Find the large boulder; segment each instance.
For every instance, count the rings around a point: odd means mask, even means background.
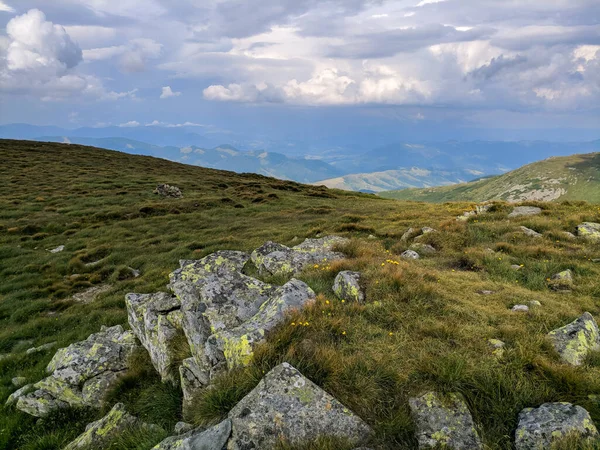
[[[201,427],[190,431],[182,435],[173,436],[166,439],[151,449],[153,450],[224,450],[231,433],[231,421],[227,419],[222,422],[208,429]]]
[[[35,391],[18,399],[17,408],[29,414],[40,417],[46,415],[53,410],[68,406],[81,406],[98,407],[102,405],[103,398],[108,391],[129,368],[129,357],[139,346],[134,334],[130,331],[124,331],[122,327],[118,325],[110,328],[104,328],[98,333],[90,335],[86,340],[72,344],[68,347],[59,349],[51,360],[46,369],[51,375],[34,385]]]
[[[348,243],[348,239],[337,236],[328,236],[317,239],[306,239],[303,243],[291,248],[271,242],[267,243],[252,253],[252,259],[261,274],[266,275],[271,275],[294,276],[310,265],[325,263],[334,260],[344,259],[344,254],[332,250],[337,245]]]
[[[232,432],[227,450],[258,449],[272,449],[282,440],[292,443],[311,443],[319,436],[329,436],[347,439],[350,443],[356,445],[367,439],[371,433],[370,427],[330,395],[306,378],[297,370],[285,362],[268,372],[257,386],[228,413],[232,423]]]
[[[167,184],[159,184],[155,190],[154,189],[154,193],[164,197],[180,198],[184,197],[181,191],[178,187]]]
[[[482,449],[483,447],[469,410],[464,400],[460,394],[450,394],[444,398],[434,392],[428,392],[419,397],[409,399],[410,408],[416,424],[419,449],[436,448],[440,447],[458,450]]]
[[[589,312],[585,312],[581,317],[567,325],[552,331],[547,335],[555,349],[559,354],[563,362],[576,366],[582,365],[587,355],[592,351],[600,350],[600,331],[594,318]]]
[[[337,297],[341,300],[351,301],[361,303],[365,302],[365,294],[363,289],[361,286],[361,272],[343,271],[338,273],[334,281],[333,290]]]
[[[542,209],[538,207],[526,206],[518,206],[513,209],[513,211],[507,216],[510,218],[525,216],[529,216],[538,215],[542,213]]]
[[[173,365],[176,361],[178,348],[178,338],[183,334],[181,304],[178,298],[165,293],[147,294],[132,294],[126,294],[126,303],[129,324],[142,344],[148,351],[153,364],[163,381],[178,381],[178,377],[173,373],[174,369]]]
[[[574,284],[573,275],[572,271],[569,269],[564,271],[554,274],[551,278],[549,282],[549,287],[554,290],[560,291],[561,290],[569,290],[573,288]]]
[[[149,433],[160,434],[164,433],[163,429],[155,425],[145,423],[136,417],[129,414],[122,403],[117,403],[106,416],[97,421],[87,425],[84,433],[66,446],[63,450],[86,450],[91,449],[98,450],[102,450],[111,448],[117,438],[125,432],[130,432],[137,431],[145,434]]]
[[[600,240],[600,223],[586,222],[577,226],[577,235],[593,241],[597,241]]]
[[[535,450],[551,448],[553,442],[568,435],[584,437],[596,437],[598,432],[589,414],[584,408],[567,403],[546,403],[537,408],[526,408],[519,415],[519,421],[515,436],[515,446],[517,450]]]
[[[420,255],[432,255],[436,253],[437,253],[437,251],[432,245],[416,242],[411,245],[409,249],[416,252]]]

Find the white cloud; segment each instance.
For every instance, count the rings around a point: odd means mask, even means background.
[[[181,95],[181,92],[173,92],[170,86],[165,86],[167,87],[162,87],[162,92],[160,96],[160,99],[166,99],[172,97],[177,97]]]
[[[170,128],[193,127],[206,127],[206,125],[187,121],[188,122],[180,123],[175,123],[177,124],[163,122],[156,120],[154,120],[154,121],[145,125],[147,127],[161,127]]]
[[[117,38],[117,30],[111,27],[87,25],[73,25],[64,27],[69,36],[79,45],[85,48],[89,48],[100,45],[100,44],[109,42]]]
[[[0,1],[0,12],[8,12],[13,13],[15,12],[14,8],[13,8],[7,4],[3,1]]]
[[[130,121],[128,122],[117,125],[120,127],[125,128],[130,128],[139,127],[140,125],[141,124],[137,121]]]
[[[422,7],[428,4],[440,3],[447,0],[422,0],[415,6],[420,7]]]
[[[125,45],[120,45],[88,49],[83,51],[83,56],[86,61],[100,61],[120,57],[118,63],[122,72],[130,73],[141,72],[145,70],[148,60],[158,58],[162,52],[162,45],[152,39],[140,38],[131,40]]]

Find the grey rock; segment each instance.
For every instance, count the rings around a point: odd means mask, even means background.
[[[561,234],[562,236],[568,239],[575,239],[578,237],[573,234],[573,233],[565,231],[561,232]]]
[[[371,235],[368,235],[367,239],[372,240],[376,240],[377,238],[376,236],[369,234]]]
[[[417,242],[418,243],[414,243],[410,246],[410,250],[416,251],[417,252],[421,255],[423,254],[427,255],[431,255],[437,253],[437,250],[432,246],[428,244],[419,243]]]
[[[96,300],[97,297],[102,294],[109,291],[112,287],[111,285],[105,284],[103,285],[93,286],[89,288],[82,292],[73,295],[72,299],[78,303],[87,304],[91,303]]]
[[[343,271],[336,276],[334,282],[333,291],[339,299],[361,303],[364,303],[365,299],[365,294],[363,289],[361,286],[361,272]]]
[[[555,349],[559,354],[563,362],[576,366],[582,365],[589,352],[600,350],[600,331],[594,318],[589,312],[585,312],[582,316],[567,325],[552,331],[547,335]]]
[[[64,450],[90,449],[99,450],[109,449],[117,438],[125,431],[138,430],[144,433],[157,433],[165,432],[160,427],[142,422],[141,420],[127,413],[123,404],[117,403],[106,416],[98,420],[87,425],[84,433],[83,433],[65,447]]]
[[[493,349],[492,354],[499,358],[501,358],[504,354],[505,345],[506,345],[504,342],[498,339],[489,339],[488,341],[488,345]]]
[[[138,270],[131,267],[127,267],[128,269],[131,273],[133,277],[134,278],[138,278],[141,274],[142,273]]]
[[[438,231],[430,227],[423,227],[422,229],[421,227],[421,233],[424,234],[422,235],[436,232]]]
[[[479,205],[476,206],[476,213],[479,214],[484,214],[490,211],[490,210],[493,206],[493,204],[487,203]]]
[[[553,275],[549,283],[549,287],[554,290],[569,290],[573,288],[574,284],[573,275],[572,271],[569,269]]]
[[[420,256],[416,251],[412,250],[407,250],[401,254],[401,257],[405,259],[415,259],[415,260],[420,258]]]
[[[467,405],[461,395],[453,393],[444,398],[433,392],[428,392],[417,398],[410,398],[409,403],[417,428],[417,437],[420,449],[443,447],[450,449],[462,450],[473,449],[482,449],[483,447]]]
[[[211,366],[207,361],[206,356],[203,356],[201,365],[198,364],[196,358],[192,357],[183,360],[179,369],[180,373],[180,383],[183,395],[183,405],[184,417],[191,406],[195,396],[204,388],[209,385],[211,378]]]
[[[536,300],[532,300],[528,302],[528,306],[531,308],[532,307],[540,307],[542,306],[541,302],[540,302]]]
[[[598,437],[598,432],[589,414],[584,408],[567,403],[546,403],[537,408],[526,408],[519,415],[519,422],[515,434],[515,446],[517,450],[530,450],[549,449],[555,440],[570,435],[577,435],[581,437]]]
[[[507,216],[510,218],[518,217],[523,216],[529,216],[538,215],[542,213],[542,209],[538,207],[524,206],[518,206],[520,207],[515,207],[511,213]]]
[[[477,292],[481,295],[492,295],[496,292],[489,290],[481,290]]]
[[[525,312],[529,312],[529,306],[525,305],[514,305],[511,309],[512,312],[520,312],[518,313]]]
[[[232,409],[228,416],[232,422],[232,433],[228,446],[228,450],[257,449],[272,449],[282,439],[291,443],[310,442],[323,435],[344,438],[355,446],[366,440],[372,432],[369,426],[330,395],[314,384],[288,363],[283,363],[270,371],[251,392]]]
[[[535,237],[537,238],[542,236],[543,235],[531,229],[524,226],[521,226],[520,229],[524,234],[530,237]]]
[[[19,410],[36,417],[43,417],[56,410],[69,407],[69,404],[54,397],[53,395],[46,391],[41,389],[36,389],[33,392],[18,396],[16,406]],[[35,385],[31,388],[35,389]]]
[[[405,242],[409,240],[414,237],[417,233],[417,231],[413,228],[411,227],[404,233],[400,239],[400,240]]]
[[[160,195],[164,197],[178,198],[182,198],[183,196],[182,192],[178,187],[167,184],[159,184],[155,190],[154,189],[154,194]]]
[[[7,400],[5,404],[7,406],[11,406],[17,403],[18,399],[22,397],[34,390],[33,384],[28,384],[21,387],[10,395]]]
[[[28,355],[36,353],[43,352],[47,350],[49,350],[55,347],[57,343],[55,342],[49,342],[51,343],[44,344],[40,346],[36,347],[28,348],[30,349],[26,350],[26,354]]]
[[[585,238],[591,241],[596,241],[600,240],[600,223],[586,222],[577,226],[577,235],[581,237]]]
[[[522,266],[520,265],[515,264],[510,267],[514,270],[518,271],[522,269]]]
[[[179,435],[187,433],[195,429],[195,426],[191,424],[184,422],[177,422],[175,426],[174,427],[174,434]]]
[[[27,378],[23,377],[13,377],[11,381],[13,385],[14,386],[18,388],[19,388],[27,384]]]
[[[65,245],[61,245],[53,249],[48,249],[49,252],[55,254],[55,253],[59,253],[65,250]]]
[[[183,435],[169,437],[154,447],[152,450],[224,450],[232,430],[231,420],[227,419],[222,422],[208,429],[198,428]]]

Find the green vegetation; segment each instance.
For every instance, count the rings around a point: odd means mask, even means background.
[[[595,203],[600,203],[600,152],[566,157],[555,157],[531,164],[500,176],[485,178],[480,180],[462,184],[432,188],[399,190],[381,193],[382,197],[404,200],[411,200],[433,202],[460,201],[470,201],[479,202],[491,200],[522,201],[533,200],[544,201],[567,200],[583,200]]]
[[[178,259],[198,259],[218,249],[252,250],[270,239],[290,246],[317,234],[340,234],[353,239],[344,249],[350,259],[308,269],[301,277],[319,294],[314,305],[291,316],[257,351],[250,366],[219,379],[215,388],[197,399],[191,419],[196,423],[215,423],[275,365],[286,360],[362,417],[375,429],[374,449],[415,448],[414,427],[408,408],[408,397],[430,389],[464,394],[486,444],[493,449],[510,449],[519,410],[550,401],[568,401],[585,407],[600,426],[600,402],[589,395],[600,395],[600,357],[591,354],[584,367],[576,368],[562,364],[543,336],[587,311],[600,318],[599,265],[591,260],[600,257],[600,245],[569,239],[562,234],[584,221],[600,221],[600,208],[584,202],[528,203],[544,208],[543,215],[506,220],[512,206],[501,203],[490,212],[459,223],[453,218],[474,205],[466,203],[430,204],[389,200],[356,193],[330,190],[251,175],[241,175],[86,147],[0,140],[0,354],[10,355],[0,361],[0,402],[15,390],[10,380],[17,375],[38,382],[55,350],[25,355],[25,349],[55,341],[60,348],[84,338],[104,325],[126,324],[125,293],[164,290],[170,272],[178,267]],[[181,418],[180,393],[174,386],[162,385],[144,353],[136,355],[135,367],[110,395],[104,411],[66,410],[39,421],[8,407],[0,412],[0,448],[59,449],[84,430],[86,424],[105,415],[117,399],[125,404],[129,412],[169,430]],[[330,291],[339,270],[362,270],[368,299],[363,305],[340,301]],[[417,261],[404,261],[398,256],[410,245],[399,239],[409,226],[436,228],[420,240],[435,247],[439,252]],[[553,292],[546,279],[567,268],[573,270],[575,287],[571,292]],[[157,184],[166,182],[181,187],[184,199],[163,199],[151,193]],[[102,283],[111,287],[89,304],[76,303],[71,296]],[[119,448],[150,448],[161,436],[142,441],[125,435]],[[345,443],[324,439],[303,449],[346,449]],[[536,300],[542,303],[528,314],[512,314],[510,307]],[[494,337],[507,343],[503,358],[497,358],[486,341]],[[543,238],[529,238],[517,230],[521,224],[544,234]],[[65,244],[65,251],[53,254],[45,250]],[[142,272],[134,279],[128,267]],[[567,442],[564,448],[577,448],[577,443]],[[490,295],[479,295],[480,290],[495,291]]]

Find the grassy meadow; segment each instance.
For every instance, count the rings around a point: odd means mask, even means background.
[[[600,221],[600,207],[583,202],[526,203],[544,208],[540,216],[506,219],[513,206],[498,202],[491,212],[459,223],[454,217],[475,206],[467,202],[435,204],[400,201],[277,180],[257,175],[224,172],[82,146],[0,140],[0,356],[0,404],[16,389],[10,380],[19,375],[34,383],[42,378],[55,349],[26,354],[27,349],[55,341],[58,349],[85,338],[102,327],[128,323],[123,296],[129,292],[153,292],[165,289],[169,273],[179,267],[179,259],[198,259],[219,249],[253,250],[269,239],[291,246],[319,234],[339,234],[352,239],[343,249],[350,258],[306,270],[300,277],[318,293],[315,304],[290,316],[257,351],[250,367],[229,373],[197,399],[188,420],[199,425],[217,423],[275,364],[289,362],[368,422],[376,432],[370,445],[375,449],[417,448],[407,399],[426,390],[463,393],[488,449],[511,449],[519,410],[551,401],[568,401],[586,408],[600,427],[600,367],[600,354],[593,354],[579,369],[561,364],[544,334],[575,319],[587,310],[600,320],[600,263],[600,246],[564,236],[582,221]],[[109,395],[104,410],[67,409],[40,420],[9,408],[0,409],[0,449],[59,450],[84,430],[86,424],[103,416],[117,400],[125,403],[130,412],[171,432],[174,424],[182,419],[179,388],[161,383],[144,351],[136,355],[135,367]],[[364,275],[367,300],[363,305],[336,300],[331,288],[339,270],[360,270]],[[399,255],[411,245],[399,239],[408,227],[437,229],[421,239],[439,251],[418,261],[403,261]],[[575,288],[567,293],[548,289],[548,277],[567,268],[574,272]],[[149,449],[165,436],[123,436],[114,449]],[[282,442],[282,450],[350,450],[346,443],[325,438],[296,448]],[[160,198],[152,193],[158,183],[170,183],[183,189],[183,199]],[[105,291],[87,305],[72,297],[94,286],[106,286]],[[542,304],[526,314],[512,313],[510,307],[536,300]],[[507,342],[503,358],[497,358],[487,341],[493,338]],[[517,230],[522,224],[543,234],[542,238],[530,238]],[[584,445],[571,440],[556,448],[575,449]],[[63,253],[46,251],[65,244]],[[135,279],[130,268],[141,272]]]

